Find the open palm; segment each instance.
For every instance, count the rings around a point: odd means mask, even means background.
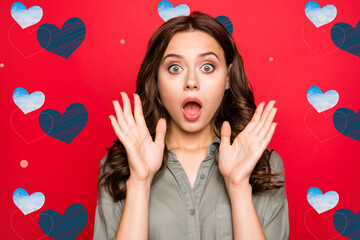
[[[130,177],[135,180],[140,181],[152,180],[152,178],[161,166],[165,144],[164,143],[164,139],[166,131],[166,119],[160,119],[157,124],[155,142],[152,138],[146,125],[142,110],[142,106],[140,98],[137,94],[134,94],[134,117],[131,110],[130,100],[125,92],[121,92],[124,108],[123,112],[117,99],[113,101],[114,107],[116,113],[117,119],[112,115],[109,116],[114,130],[117,136],[125,148],[129,164],[130,172]]]
[[[219,169],[223,176],[226,183],[235,186],[240,186],[244,184],[249,183],[249,179],[252,172],[261,156],[268,145],[274,133],[275,129],[277,123],[272,122],[275,116],[277,108],[273,108],[275,101],[270,101],[263,113],[263,110],[265,103],[263,102],[259,104],[251,120],[242,132],[241,131],[230,146],[231,127],[228,122],[224,122],[221,131],[221,141],[219,149]]]

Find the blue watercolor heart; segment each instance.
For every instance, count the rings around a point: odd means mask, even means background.
[[[79,204],[74,204],[67,208],[63,216],[56,211],[52,210],[47,210],[42,212],[39,217],[39,224],[42,231],[48,236],[54,239],[59,240],[74,240],[83,230],[87,224],[88,219],[88,215],[87,211],[83,205]]]
[[[342,134],[355,140],[360,141],[360,109],[359,109],[357,114],[350,109],[346,108],[338,108],[334,113],[333,118],[333,122],[336,129]]]
[[[13,201],[16,206],[26,215],[33,212],[38,210],[39,209],[44,205],[45,201],[45,197],[43,193],[39,192],[36,192],[32,193],[29,197],[29,195],[25,189],[21,188],[18,188],[14,191],[13,196]]]
[[[334,20],[337,14],[337,10],[335,6],[333,5],[327,5],[322,8],[320,6],[317,2],[313,1],[309,1],[305,6],[305,13],[307,17],[317,28],[324,25],[329,23]]]
[[[333,218],[333,224],[336,230],[342,235],[350,239],[356,240],[360,240],[360,210],[359,210],[357,215],[353,212],[351,210],[345,209],[339,209],[334,213]]]
[[[43,105],[45,100],[45,96],[41,91],[37,91],[33,92],[29,95],[26,89],[22,88],[23,87],[19,87],[14,90],[13,95],[13,100],[16,105],[26,114],[33,111],[38,109]]]
[[[39,43],[44,49],[67,59],[81,44],[85,38],[86,30],[84,22],[78,18],[71,18],[64,23],[61,30],[54,25],[50,24],[42,24],[39,28],[37,32],[37,39]]]
[[[329,90],[323,94],[321,89],[317,86],[313,86],[308,89],[307,94],[307,98],[310,104],[320,113],[333,107],[336,105],[339,99],[339,94],[334,90]]]
[[[350,25],[346,23],[340,22],[342,23],[337,23],[332,27],[331,32],[331,37],[333,42],[336,46],[342,50],[360,57],[360,20],[356,25],[355,29]]]
[[[63,115],[61,115],[58,111],[51,109],[47,109],[42,111],[39,116],[39,123],[42,130],[49,136],[67,143],[70,144],[75,137],[82,131],[86,124],[88,119],[88,113],[84,105],[80,103],[74,103],[67,107]]]
[[[217,16],[219,17],[214,18],[218,21],[223,25],[231,36],[232,36],[233,30],[233,26],[231,21],[228,17],[224,16]]]
[[[179,16],[184,16],[182,15],[188,16],[190,13],[190,8],[185,4],[181,4],[177,6],[174,8],[172,3],[168,1],[164,0],[160,2],[158,6],[158,13],[159,15],[165,22],[170,19]]]
[[[43,11],[41,7],[39,6],[33,6],[28,9],[26,7],[23,3],[19,2],[16,2],[12,4],[11,9],[11,15],[16,22],[24,29],[37,23],[40,21],[43,15]]]
[[[314,187],[312,187],[308,190],[307,195],[307,199],[310,205],[320,214],[333,208],[336,206],[339,200],[339,196],[337,192],[333,191],[329,191],[322,195],[322,191],[318,188]]]

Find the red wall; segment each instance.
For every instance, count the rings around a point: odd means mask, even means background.
[[[136,77],[150,36],[164,21],[158,14],[158,1],[60,1],[28,0],[22,2],[27,6],[42,6],[43,18],[35,25],[22,29],[12,16],[10,10],[14,1],[0,1],[0,96],[2,113],[0,118],[2,163],[0,170],[1,184],[1,216],[0,225],[1,239],[52,239],[44,235],[39,226],[39,215],[46,210],[53,210],[63,214],[67,208],[74,204],[80,204],[87,210],[88,218],[87,225],[76,239],[92,239],[99,162],[106,152],[105,147],[110,147],[115,138],[108,115],[114,114],[111,100],[120,99],[120,90],[132,95],[135,90]],[[233,37],[244,59],[246,73],[254,87],[256,103],[276,99],[278,111],[275,120],[278,125],[272,141],[269,146],[279,153],[284,162],[290,221],[290,239],[348,239],[336,230],[332,219],[336,210],[347,209],[356,214],[359,210],[359,140],[340,133],[334,126],[333,115],[338,108],[347,108],[356,113],[360,107],[359,93],[360,87],[360,56],[340,49],[331,41],[331,27],[340,22],[349,24],[354,28],[360,20],[360,1],[331,1],[317,0],[321,7],[330,4],[336,6],[337,14],[333,21],[318,28],[306,17],[304,9],[307,1],[243,1],[182,1],[174,0],[172,5],[187,4],[191,10],[206,12],[214,17],[225,15],[233,22]],[[82,19],[86,28],[85,40],[67,59],[43,49],[37,39],[37,31],[40,25],[50,23],[60,28],[69,19],[75,17]],[[73,103],[81,103],[86,109],[88,116],[84,129],[72,140],[70,144],[45,134],[39,125],[40,113],[46,109],[53,109],[63,114],[66,108]],[[23,188],[30,194],[40,191],[45,197],[45,204],[38,210],[25,216],[13,202],[13,193],[17,188]],[[312,187],[320,188],[322,192],[335,191],[339,194],[339,203],[331,210],[318,214],[307,200],[307,191]],[[25,88],[28,92],[41,91],[45,96],[45,102],[40,108],[25,115],[14,102],[13,91],[19,87]],[[339,100],[335,107],[320,113],[307,100],[307,91],[312,86],[317,86],[323,91],[336,90],[339,95]],[[20,167],[21,160],[29,162],[27,167]],[[360,128],[359,122],[354,122],[354,131]]]

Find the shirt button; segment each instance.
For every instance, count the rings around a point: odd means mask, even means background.
[[[194,215],[195,213],[195,209],[191,209],[190,212],[191,215]]]
[[[200,176],[201,179],[204,179],[205,178],[205,174],[202,173]]]

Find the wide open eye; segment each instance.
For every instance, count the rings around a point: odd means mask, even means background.
[[[206,72],[209,73],[213,71],[214,71],[215,67],[211,64],[208,63],[208,64],[203,65],[202,69]]]
[[[181,69],[179,65],[175,64],[172,65],[167,69],[171,71],[170,72],[174,73],[178,73],[180,70]]]

